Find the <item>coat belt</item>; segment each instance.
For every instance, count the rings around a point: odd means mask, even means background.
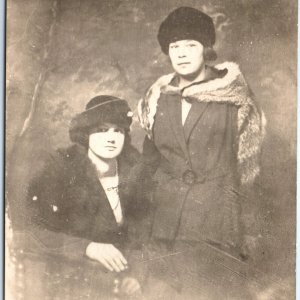
[[[163,173],[167,174],[172,178],[177,179],[188,185],[202,184],[213,179],[224,176],[230,172],[229,170],[221,167],[218,167],[213,170],[213,172],[202,172],[199,170],[197,170],[197,173],[193,170],[187,166],[187,168],[183,168],[183,169],[179,171],[172,167],[170,163],[166,160],[162,159],[160,163],[160,167],[159,167]]]
[[[204,173],[198,171],[197,173],[191,169],[190,168],[186,168],[181,171],[175,170],[174,169],[168,161],[164,160],[162,160],[160,164],[160,167],[163,172],[170,175],[173,178],[179,179],[183,182],[188,185],[193,185],[197,183],[204,183],[206,180],[206,175],[204,175]]]

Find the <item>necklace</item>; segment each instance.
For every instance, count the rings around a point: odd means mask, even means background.
[[[114,176],[108,177],[103,177],[103,175],[99,178],[102,185],[103,186],[106,193],[112,209],[114,211],[119,207],[120,203],[120,198],[118,192],[119,192],[118,177],[118,161],[116,160]],[[111,181],[113,181],[114,185],[113,186]],[[115,203],[116,201],[116,205]]]
[[[118,164],[118,160],[116,159],[111,163],[115,163],[115,169],[113,172],[111,165],[106,162],[90,148],[89,150],[93,155],[90,157],[96,168],[98,178],[106,194],[108,200],[110,204],[111,208],[115,215],[116,219],[119,219],[117,210],[120,205],[119,188]]]
[[[114,211],[117,209],[120,204],[120,200],[118,196],[118,201],[115,207],[111,209]]]

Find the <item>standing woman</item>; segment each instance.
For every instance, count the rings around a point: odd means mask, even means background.
[[[133,175],[138,157],[134,157],[134,149],[130,144],[129,130],[132,120],[132,113],[126,101],[113,96],[103,95],[95,97],[88,102],[85,110],[73,118],[69,131],[71,140],[74,144],[68,148],[58,150],[56,154],[49,158],[40,174],[36,174],[29,186],[26,198],[22,203],[11,202],[11,212],[15,239],[14,246],[24,262],[26,274],[24,278],[22,294],[26,299],[112,299],[112,291],[126,296],[136,294],[140,295],[141,287],[130,259],[135,252],[135,260],[139,260],[136,249],[129,239],[128,232],[128,220],[136,216],[139,199],[139,188]],[[34,282],[35,290],[30,287]]]
[[[147,133],[143,148],[144,162],[149,170],[153,170],[156,187],[154,195],[155,209],[149,249],[156,263],[151,270],[154,279],[160,278],[169,284],[170,289],[180,298],[185,299],[248,299],[252,299],[245,289],[245,283],[239,272],[243,272],[245,255],[244,250],[244,233],[240,218],[242,203],[239,193],[241,186],[252,184],[259,172],[259,157],[264,130],[263,114],[258,109],[252,98],[252,94],[237,64],[226,62],[212,67],[207,65],[207,61],[216,59],[216,54],[212,47],[215,42],[215,28],[211,18],[199,10],[188,7],[180,7],[169,14],[159,27],[158,40],[162,50],[169,58],[175,72],[161,77],[154,83],[139,104],[139,115],[141,124]],[[168,299],[165,293],[161,299]]]

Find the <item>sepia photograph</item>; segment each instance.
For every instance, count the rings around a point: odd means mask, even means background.
[[[297,156],[297,46],[298,2],[293,0],[6,0],[5,183],[5,299],[10,300],[84,300],[287,300],[296,299],[296,178]]]

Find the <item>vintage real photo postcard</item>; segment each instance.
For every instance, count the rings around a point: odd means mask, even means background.
[[[48,300],[66,299],[217,300],[295,300],[296,222],[297,47],[297,22],[298,2],[294,0],[75,0],[6,0],[6,29],[5,236],[5,299]]]

